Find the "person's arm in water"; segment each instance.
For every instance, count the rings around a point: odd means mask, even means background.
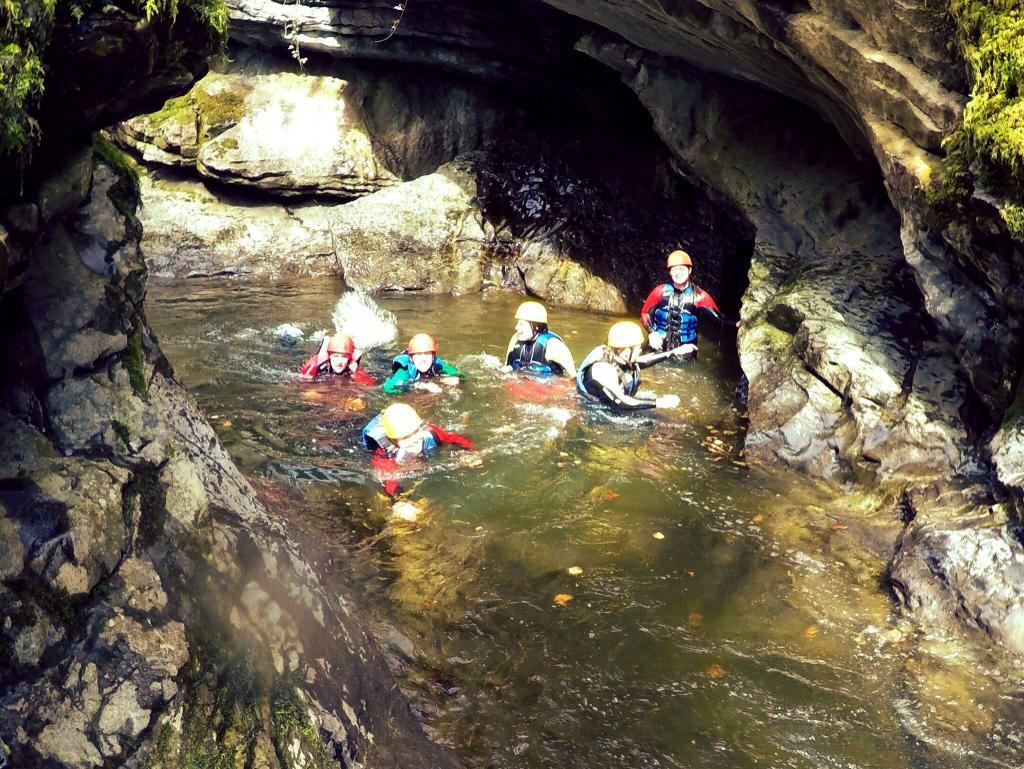
[[[446,377],[464,378],[464,374],[454,365],[447,362],[442,359],[437,359],[441,367],[441,376]]]
[[[473,442],[467,437],[457,433],[446,431],[433,424],[428,424],[429,429],[435,434],[438,443],[454,445],[460,448],[473,451],[475,448]]]
[[[655,408],[658,400],[654,397],[642,396],[638,397],[629,395],[622,391],[618,376],[615,367],[610,363],[603,361],[599,361],[590,366],[590,376],[600,388],[599,398],[621,410],[638,410]]]
[[[696,345],[690,344],[685,344],[667,351],[650,353],[640,356],[637,360],[637,366],[642,369],[645,369],[658,364],[674,356],[680,356],[689,354],[698,351]]]
[[[382,390],[388,394],[398,394],[404,392],[408,387],[411,381],[406,369],[398,369],[382,384]]]
[[[571,351],[563,341],[557,338],[550,338],[545,349],[545,353],[548,361],[557,364],[564,370],[564,376],[571,378],[575,378],[577,372]]]

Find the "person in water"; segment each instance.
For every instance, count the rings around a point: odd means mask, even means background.
[[[603,403],[617,410],[625,411],[656,408],[673,408],[679,405],[679,397],[673,394],[657,396],[645,396],[637,394],[641,381],[639,371],[676,356],[692,355],[698,349],[692,344],[684,344],[671,350],[643,355],[644,331],[639,325],[631,321],[620,321],[609,329],[606,345],[600,345],[588,354],[581,363],[576,377],[576,387],[582,397],[590,401]]]
[[[320,379],[341,377],[362,384],[372,385],[377,383],[373,377],[360,368],[361,351],[356,348],[352,339],[344,334],[338,333],[331,336],[325,336],[317,352],[308,358],[299,370],[299,374],[315,379]]]
[[[704,290],[691,281],[693,264],[690,256],[683,250],[673,250],[667,258],[670,282],[655,287],[648,296],[641,310],[641,322],[649,333],[648,343],[652,350],[670,350],[684,344],[694,344],[697,339],[698,315],[706,315],[724,327],[738,327],[740,322],[731,320],[722,314],[713,298]]]
[[[431,456],[443,445],[452,445],[469,451],[475,448],[470,439],[457,433],[445,431],[436,425],[424,422],[410,405],[395,403],[390,405],[368,423],[362,431],[362,443],[365,448],[374,452],[374,468],[385,473],[402,463]],[[398,490],[398,480],[384,479],[386,493],[393,496]]]
[[[555,376],[573,378],[576,374],[575,364],[570,350],[559,336],[548,329],[548,318],[546,308],[540,303],[533,301],[526,301],[519,306],[515,314],[516,323],[514,333],[507,346],[506,367],[514,371],[520,371],[541,376]]]
[[[440,392],[440,386],[435,382],[428,382],[422,380],[435,379],[444,384],[457,384],[462,375],[458,368],[437,357],[437,344],[434,338],[424,333],[417,333],[412,337],[405,352],[395,357],[392,362],[393,372],[389,379],[383,384],[382,389],[389,394],[397,394],[405,391],[415,382],[432,392]]]

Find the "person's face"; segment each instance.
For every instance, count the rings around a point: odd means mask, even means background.
[[[425,353],[418,353],[411,355],[411,359],[415,368],[420,372],[424,373],[430,369],[433,364],[435,356],[434,353],[427,352]]]
[[[331,353],[329,357],[330,366],[333,372],[337,374],[343,372],[348,366],[350,362],[350,357],[342,353]]]
[[[425,432],[422,428],[416,430],[413,434],[397,441],[398,449],[408,455],[413,455],[422,453],[425,436]]]
[[[673,283],[680,285],[684,285],[689,279],[691,272],[691,268],[684,265],[678,265],[670,268],[670,276]]]
[[[534,338],[535,334],[533,325],[528,321],[520,319],[516,322],[515,329],[515,334],[518,341],[525,342],[529,341]]]

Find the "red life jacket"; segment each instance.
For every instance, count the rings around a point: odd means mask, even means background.
[[[327,336],[322,341],[319,349],[305,361],[299,370],[299,374],[313,379],[328,374],[334,374],[329,362],[330,356],[327,350]],[[361,369],[359,363],[362,351],[356,350],[347,368],[340,376],[349,376],[357,384],[375,385],[376,381],[373,377]]]

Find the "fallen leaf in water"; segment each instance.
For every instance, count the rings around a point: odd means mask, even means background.
[[[839,523],[836,523],[831,526],[832,531],[836,531],[843,530],[847,529],[847,526]]]
[[[222,423],[222,427],[229,428],[232,426],[232,422],[229,420],[224,420]]]
[[[710,677],[714,679],[722,677],[725,673],[725,669],[721,666],[717,664],[712,664],[706,668],[706,674]]]
[[[365,410],[366,406],[364,401],[360,398],[356,397],[345,400],[344,406],[350,410],[360,411]]]
[[[605,493],[604,497],[605,501],[611,502],[620,497],[620,495],[618,492],[610,491]]]
[[[572,576],[578,576],[583,573],[583,569],[578,566],[572,566],[567,568],[567,573]]]
[[[764,515],[759,513],[755,515],[752,519],[753,524],[754,523],[761,523],[764,519]]]
[[[563,606],[567,604],[573,600],[573,596],[570,594],[561,593],[563,594],[556,594],[553,599],[554,604],[558,606]]]
[[[702,614],[694,611],[689,613],[687,620],[688,624],[692,626],[698,626],[702,624],[703,618]]]
[[[695,576],[695,572],[690,570],[686,570],[685,572],[686,576],[691,578]]]
[[[658,540],[662,540],[666,537],[665,536],[662,532],[658,531],[655,531],[652,536],[656,539]]]
[[[818,635],[820,631],[820,627],[815,624],[811,624],[805,629],[804,633],[807,638],[813,638]]]
[[[306,400],[322,400],[324,396],[321,392],[314,390],[307,390],[302,393],[301,397]]]

